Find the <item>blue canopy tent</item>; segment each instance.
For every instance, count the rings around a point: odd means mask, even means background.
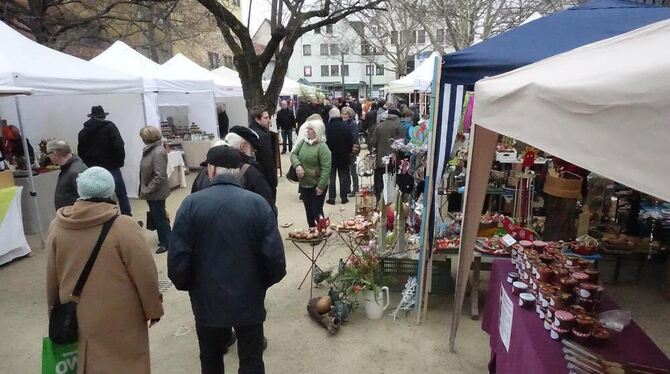
[[[619,0],[593,0],[584,4],[551,14],[508,31],[465,49],[444,56],[441,72],[436,122],[432,134],[433,138],[428,157],[429,165],[427,172],[427,196],[436,195],[435,182],[441,178],[447,157],[450,153],[461,113],[464,91],[474,86],[475,82],[484,77],[497,75],[588,44],[628,32],[646,25],[670,18],[670,8],[661,7],[635,2]],[[474,248],[467,248],[463,242],[459,258],[458,275],[449,349],[454,350],[455,337],[462,308]],[[428,213],[422,262],[425,268],[430,252],[426,248],[433,240],[437,204],[434,197],[431,204],[425,208]],[[469,199],[465,197],[465,206],[478,204],[480,212],[484,199]]]

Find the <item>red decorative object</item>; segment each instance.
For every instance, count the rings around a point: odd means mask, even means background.
[[[317,221],[317,229],[320,233],[324,231],[328,228],[330,227],[330,221],[329,217],[320,217]]]

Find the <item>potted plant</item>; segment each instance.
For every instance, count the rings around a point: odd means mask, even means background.
[[[379,254],[374,250],[363,250],[361,256],[355,255],[351,255],[346,264],[341,263],[339,271],[333,276],[331,280],[338,292],[341,299],[348,302],[352,305],[357,306],[357,296],[362,293],[365,299],[365,303],[364,307],[366,315],[369,319],[378,319],[382,317],[384,310],[388,307],[389,301],[388,288],[386,285],[393,281],[393,278],[383,273]],[[386,302],[383,304],[383,293],[386,292]]]

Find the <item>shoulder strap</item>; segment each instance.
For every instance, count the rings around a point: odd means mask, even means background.
[[[92,253],[91,254],[81,273],[76,285],[73,291],[72,295],[78,297],[80,296],[84,286],[95,262],[102,245],[115,220],[118,216],[117,214],[103,224],[101,231]]]
[[[241,182],[243,188],[246,188],[247,185],[247,181],[245,175],[250,166],[251,165],[246,163],[241,166],[239,174]]]

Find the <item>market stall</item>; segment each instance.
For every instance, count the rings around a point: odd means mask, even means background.
[[[21,199],[23,187],[7,187],[0,189],[0,235],[3,239],[0,243],[0,265],[8,262],[16,258],[24,256],[30,253],[31,249],[28,244],[24,233],[22,219]]]
[[[127,156],[122,171],[127,186],[136,186],[139,182],[139,166],[143,145],[138,133],[145,124],[144,112],[142,100],[142,83],[141,78],[120,73],[62,53],[38,44],[12,29],[4,23],[0,23],[0,41],[3,46],[3,53],[0,57],[0,86],[26,86],[32,89],[33,95],[13,98],[0,98],[0,116],[11,124],[22,123],[24,131],[22,135],[36,145],[42,140],[50,138],[60,138],[66,140],[75,150],[78,138],[78,133],[91,110],[91,106],[102,105],[109,114],[108,119],[115,122],[124,138]],[[129,196],[136,197],[136,189],[128,188]]]
[[[508,71],[575,48],[590,43],[627,32],[654,22],[670,18],[670,9],[634,2],[615,0],[596,0],[543,17],[481,42],[468,48],[446,55],[442,62],[437,113],[429,159],[436,160],[427,172],[428,180],[433,181],[442,177],[446,161],[455,140],[457,127],[463,110],[462,104],[466,89],[471,89],[479,79]],[[456,297],[455,313],[452,323],[451,349],[453,350],[453,337],[458,325],[460,309],[465,293],[465,286],[472,258],[472,245],[463,242],[464,249],[459,257],[459,270]],[[468,170],[484,167],[487,176],[468,175],[467,184],[486,184],[489,178],[490,162],[481,165],[468,163]],[[434,224],[438,206],[432,202],[427,208],[429,212],[426,235],[431,239],[435,229]],[[437,190],[434,183],[429,185],[428,195],[436,197],[431,201],[437,201]],[[470,149],[480,141],[470,138]],[[474,236],[475,232],[463,233]],[[467,210],[468,198],[465,202]]]
[[[459,277],[460,289],[464,292],[464,281],[461,276],[468,271],[478,223],[476,218],[483,204],[487,177],[484,173],[493,160],[493,151],[499,134],[510,136],[545,150],[558,157],[647,194],[666,200],[670,199],[667,187],[670,177],[667,173],[667,162],[670,152],[665,141],[670,135],[666,120],[670,117],[670,53],[666,47],[670,39],[670,21],[661,21],[624,34],[579,48],[508,73],[482,80],[475,87],[478,96],[473,118],[474,126],[470,148],[467,191],[465,204]],[[616,337],[626,342],[613,344],[613,351],[606,356],[619,362],[633,361],[668,368],[668,360],[660,353],[661,361],[652,358],[659,351],[651,346],[645,350],[631,349],[631,343],[639,340],[631,335],[641,336],[632,324]],[[455,310],[459,311],[462,304],[462,294],[458,294]],[[452,348],[458,322],[452,325]],[[636,149],[635,153],[621,152],[625,149]],[[650,346],[641,341],[639,347]],[[489,297],[497,297],[489,291]]]

